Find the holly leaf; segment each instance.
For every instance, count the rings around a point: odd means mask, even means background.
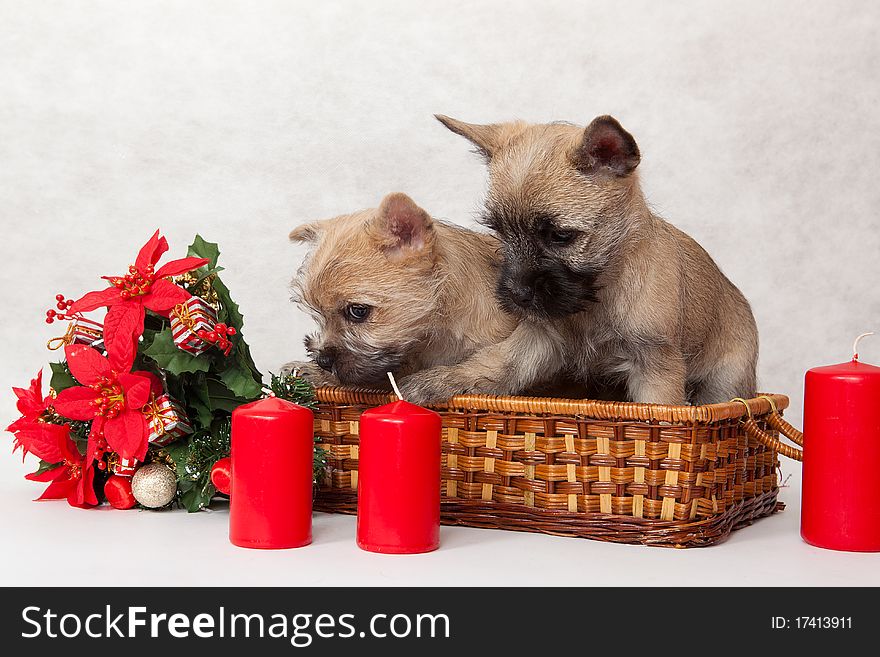
[[[187,389],[188,394],[187,399],[188,407],[195,411],[195,418],[200,428],[206,428],[210,427],[213,417],[209,392],[204,374],[198,372],[194,377]]]
[[[251,401],[259,397],[262,391],[262,386],[259,382],[255,380],[250,369],[246,367],[237,359],[231,361],[230,365],[220,373],[220,378],[226,388],[238,397]]]
[[[50,363],[50,367],[52,374],[50,382],[50,386],[57,392],[79,385],[69,371],[65,362],[58,362],[56,363]]]
[[[216,294],[220,305],[219,319],[224,323],[235,328],[240,333],[244,324],[244,320],[237,303],[232,300],[229,289],[222,281],[219,277],[215,277],[212,283],[212,287]]]
[[[174,342],[170,328],[156,334],[151,344],[143,353],[158,364],[160,368],[176,376],[186,372],[205,372],[209,370],[211,362],[210,358],[206,356],[196,356],[179,348]]]
[[[206,378],[206,384],[208,389],[211,411],[221,411],[229,413],[233,411],[239,406],[252,400],[250,400],[237,396],[228,389],[221,381],[211,378]]]
[[[193,243],[189,246],[187,255],[197,257],[208,259],[208,269],[216,269],[220,253],[218,244],[205,241],[201,236],[197,234],[194,239]]]
[[[179,440],[163,448],[174,463],[178,480],[178,486],[182,488],[182,484],[186,477],[185,467],[189,450],[189,440]]]
[[[53,463],[48,462],[44,460],[40,459],[38,469],[32,473],[32,476],[38,476],[46,472],[54,469],[59,466],[63,464],[63,462]]]
[[[209,482],[203,486],[198,482],[188,481],[181,488],[180,501],[189,513],[197,512],[208,506],[215,491],[214,485]]]

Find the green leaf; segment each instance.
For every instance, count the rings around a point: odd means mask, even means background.
[[[189,440],[182,440],[171,444],[163,448],[172,460],[174,462],[179,486],[182,479],[186,478],[186,464],[189,451]]]
[[[63,464],[63,462],[55,463],[50,463],[41,459],[39,462],[39,466],[37,470],[32,475],[40,475],[59,466]]]
[[[188,396],[187,399],[188,407],[195,411],[195,416],[191,418],[197,422],[197,428],[208,428],[211,424],[213,417],[211,406],[210,397],[204,373],[199,373],[192,376],[192,380],[187,387]]]
[[[223,267],[215,267],[207,270],[205,266],[197,270],[198,276],[196,282],[187,287],[190,289],[197,289],[206,279],[212,275],[215,275],[221,271],[225,271]]]
[[[207,378],[206,382],[212,411],[222,411],[227,413],[231,413],[239,406],[246,403],[250,400],[237,396],[228,389],[221,381],[211,378]]]
[[[201,236],[197,234],[194,239],[193,243],[188,247],[188,256],[192,256],[197,257],[209,259],[208,268],[212,269],[216,268],[220,253],[218,244],[205,241]]]
[[[50,385],[56,392],[60,392],[64,390],[78,385],[78,383],[70,373],[68,368],[65,362],[60,362],[56,363],[49,363],[52,373]]]
[[[221,307],[218,314],[221,322],[233,327],[240,333],[244,324],[244,320],[237,303],[232,300],[229,290],[219,277],[215,277],[212,284],[212,287],[216,293]]]
[[[235,395],[248,401],[253,401],[261,395],[262,387],[260,383],[254,380],[253,376],[250,370],[244,367],[239,363],[234,360],[232,365],[220,373],[220,378],[224,385]]]
[[[212,360],[206,355],[196,356],[181,349],[174,343],[171,330],[167,329],[156,334],[151,344],[143,353],[157,363],[159,367],[175,375],[179,375],[186,372],[205,372],[209,370]]]
[[[205,495],[203,489],[195,482],[190,481],[180,487],[180,503],[191,513],[200,511],[208,505],[213,494],[213,489],[210,495]],[[213,485],[208,484],[212,490]]]

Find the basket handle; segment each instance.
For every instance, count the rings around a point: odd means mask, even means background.
[[[743,427],[748,435],[767,447],[789,458],[799,461],[803,461],[803,449],[784,443],[759,427],[752,415],[751,410],[745,400],[738,398],[730,401],[741,401],[746,407],[748,415],[743,421]],[[797,445],[803,448],[803,434],[782,418],[779,414],[774,401],[768,396],[760,396],[767,399],[771,406],[772,412],[765,417],[767,424]]]

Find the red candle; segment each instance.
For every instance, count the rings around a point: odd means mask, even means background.
[[[230,541],[240,547],[272,549],[299,547],[311,543],[313,476],[313,414],[309,409],[278,398],[271,397],[240,406],[232,412],[231,442]]]
[[[383,553],[408,554],[432,551],[439,547],[440,504],[441,417],[435,412],[401,400],[363,412],[360,419],[360,436],[358,498],[357,545],[364,550]]]
[[[852,362],[816,368],[807,371],[805,381],[804,446],[801,533],[804,540],[813,545],[829,549],[853,551],[880,551],[880,507],[875,500],[880,483],[880,368],[858,361],[857,338]]]

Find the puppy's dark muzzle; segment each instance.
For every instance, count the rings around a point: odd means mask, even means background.
[[[535,293],[533,288],[523,284],[511,283],[508,287],[507,291],[510,299],[512,301],[517,305],[525,309],[533,308],[535,300]]]

